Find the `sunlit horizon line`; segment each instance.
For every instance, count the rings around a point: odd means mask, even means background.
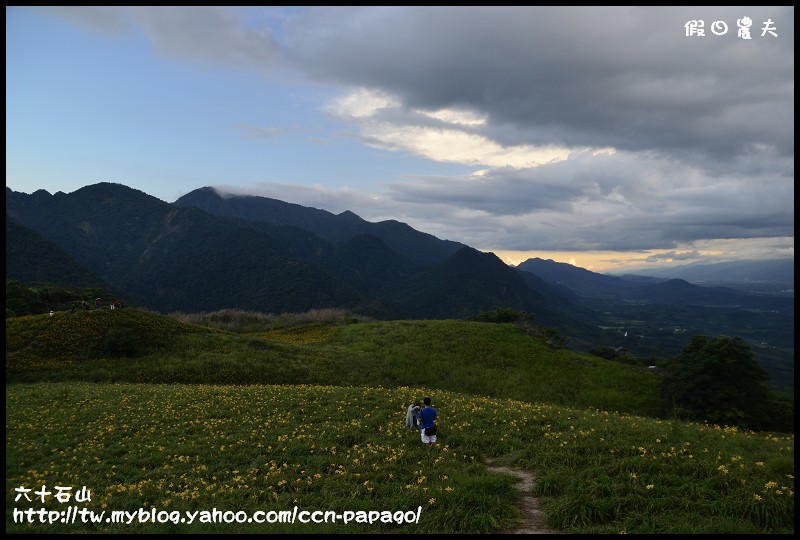
[[[481,249],[480,251],[494,254],[507,264],[516,266],[532,258],[538,258],[567,264],[594,272],[603,273],[624,272],[629,270],[646,268],[651,269],[669,267],[675,267],[690,263],[690,261],[682,261],[678,263],[673,259],[667,257],[656,262],[647,259],[654,256],[657,252],[608,252],[550,251],[526,251]]]

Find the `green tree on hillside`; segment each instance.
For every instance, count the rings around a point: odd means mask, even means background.
[[[533,315],[526,312],[505,307],[498,307],[491,311],[481,311],[477,314],[469,318],[469,320],[491,323],[511,323],[519,321],[533,322],[535,318]]]
[[[768,418],[768,374],[755,360],[749,345],[740,337],[718,336],[709,340],[706,336],[693,336],[682,352],[669,365],[669,376],[664,379],[664,396],[674,404],[683,415],[699,420],[707,420],[714,423],[761,429],[766,425]]]

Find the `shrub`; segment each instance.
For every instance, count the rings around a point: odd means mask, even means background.
[[[491,311],[481,311],[476,315],[469,319],[477,322],[498,323],[512,323],[520,320],[533,321],[533,316],[526,313],[527,312],[514,310],[510,308],[497,308]]]
[[[112,356],[135,357],[144,355],[147,351],[146,345],[133,326],[130,321],[120,319],[114,323],[107,333],[104,346],[104,350],[107,355]]]

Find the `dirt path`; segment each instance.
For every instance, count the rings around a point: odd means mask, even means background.
[[[489,457],[486,461],[488,470],[495,473],[508,474],[515,476],[519,480],[514,486],[523,494],[519,504],[519,508],[523,515],[524,522],[519,526],[515,528],[504,532],[510,534],[558,534],[558,531],[553,530],[546,528],[542,509],[539,500],[531,495],[531,491],[535,483],[535,476],[531,472],[518,469],[514,469],[504,466],[494,465],[495,460]]]

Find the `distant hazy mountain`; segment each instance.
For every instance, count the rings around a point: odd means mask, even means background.
[[[726,283],[749,282],[768,282],[789,284],[794,282],[794,259],[772,259],[770,260],[747,260],[705,264],[701,263],[679,266],[667,269],[643,270],[636,272],[645,275],[666,278],[678,278],[694,283]]]
[[[567,264],[537,258],[527,260],[516,268],[521,272],[541,279],[561,293],[567,288],[573,296],[563,295],[569,302],[561,310],[581,320],[591,320],[602,332],[593,333],[580,329],[564,332],[568,335],[588,340],[596,346],[625,347],[639,356],[662,356],[667,351],[677,354],[684,345],[688,336],[695,334],[740,336],[750,343],[755,356],[770,373],[776,387],[793,390],[794,356],[794,295],[766,294],[763,287],[754,293],[721,286],[701,286],[682,279],[670,279],[648,276],[606,276]],[[560,328],[569,328],[567,324],[560,324]]]
[[[565,287],[581,298],[597,301],[603,300],[620,302],[624,301],[669,306],[693,306],[744,307],[751,309],[778,310],[782,312],[790,312],[793,308],[793,300],[789,298],[749,294],[733,288],[716,286],[700,286],[683,279],[669,279],[644,276],[611,276],[597,273],[568,264],[533,257],[516,266],[520,270],[532,273],[550,284]]]

